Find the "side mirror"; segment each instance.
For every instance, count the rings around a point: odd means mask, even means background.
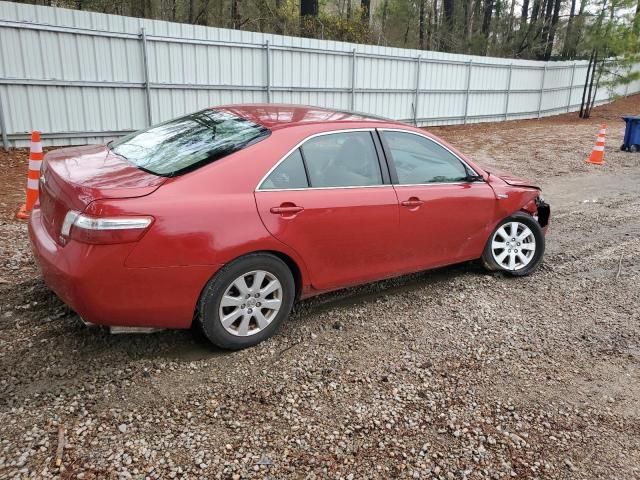
[[[484,179],[481,175],[469,174],[464,178],[465,183],[466,182],[471,183],[475,182],[484,181]]]

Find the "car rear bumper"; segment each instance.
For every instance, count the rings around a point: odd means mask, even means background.
[[[189,328],[192,322],[198,298],[206,283],[219,267],[213,266],[188,266],[145,268],[128,268],[123,265],[134,244],[102,245],[89,245],[73,241],[62,247],[52,239],[43,224],[39,208],[32,212],[29,224],[29,234],[34,254],[40,266],[45,283],[53,291],[86,322],[97,325],[165,328]]]

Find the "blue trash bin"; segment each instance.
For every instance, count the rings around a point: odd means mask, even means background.
[[[640,150],[640,116],[624,116],[623,118],[626,124],[624,139],[621,150],[625,151],[629,151],[636,152]]]

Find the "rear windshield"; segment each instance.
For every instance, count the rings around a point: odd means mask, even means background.
[[[178,175],[219,159],[257,142],[269,136],[270,132],[267,128],[235,115],[222,111],[208,109],[169,121],[135,132],[116,141],[111,144],[111,150],[143,170],[160,176],[171,176]]]

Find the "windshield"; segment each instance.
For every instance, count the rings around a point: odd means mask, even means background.
[[[271,133],[267,128],[227,112],[207,109],[135,132],[112,143],[110,147],[113,152],[123,157],[141,169],[157,175],[172,176],[184,173],[219,159],[268,137]]]

